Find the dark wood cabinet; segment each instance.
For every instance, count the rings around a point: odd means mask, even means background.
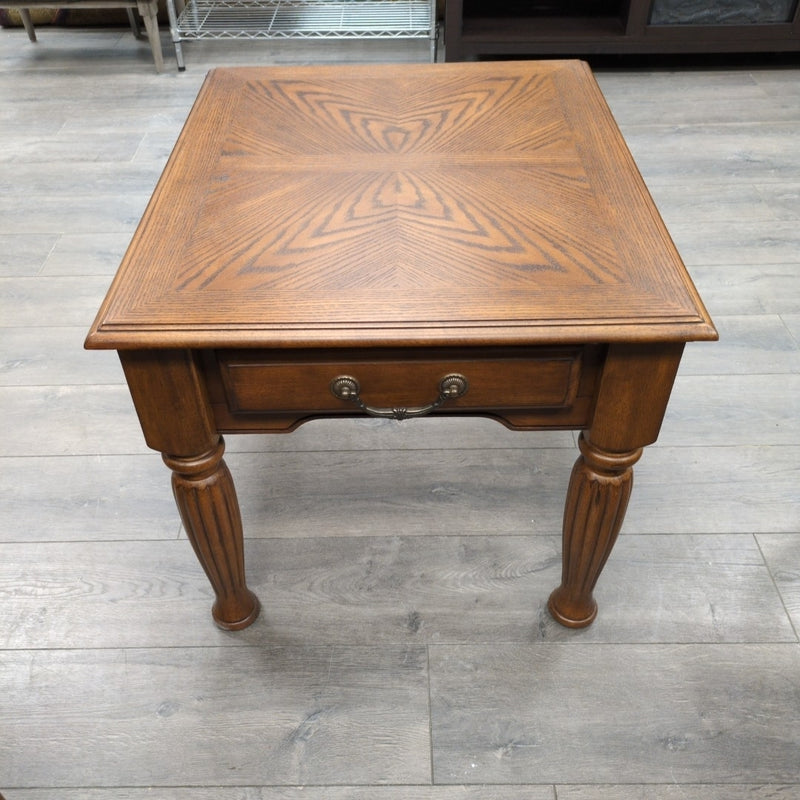
[[[445,0],[445,57],[448,62],[485,57],[537,55],[640,54],[774,52],[800,51],[800,0],[765,0],[756,4],[749,0],[606,0]]]

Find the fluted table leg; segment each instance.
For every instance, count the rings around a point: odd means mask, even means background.
[[[612,549],[622,525],[633,483],[633,464],[641,457],[641,449],[623,454],[609,454],[595,448],[582,433],[579,442],[581,453],[573,468],[566,501],[563,526],[563,560],[561,585],[550,595],[549,609],[554,618],[563,625],[575,628],[589,626],[597,614],[597,605],[593,596],[594,587]]]
[[[224,443],[221,437],[215,449],[196,458],[181,458],[164,455],[164,461],[173,472],[172,485],[175,498],[183,523],[196,554],[216,594],[216,601],[212,609],[213,618],[219,627],[230,630],[239,630],[251,624],[258,615],[260,608],[257,597],[247,589],[245,575],[242,522],[232,477],[223,458]]]
[[[598,613],[593,591],[622,526],[633,484],[633,466],[640,458],[645,447],[657,439],[683,349],[682,343],[666,343],[648,345],[622,343],[609,346],[590,424],[580,435],[579,444],[581,454],[573,469],[566,499],[563,527],[562,581],[550,596],[548,606],[553,617],[566,627],[579,628],[590,625]]]
[[[196,356],[188,350],[121,351],[121,361],[147,444],[161,453],[166,464],[172,471],[172,487],[180,515],[190,541],[216,595],[212,616],[218,626],[230,630],[239,630],[248,626],[257,618],[260,608],[258,599],[246,586],[242,522],[233,479],[223,458],[224,442],[216,428],[202,373]]]

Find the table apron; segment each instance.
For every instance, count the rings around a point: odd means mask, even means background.
[[[521,429],[578,428],[587,426],[600,373],[603,348],[588,346],[567,347],[458,349],[347,351],[216,350],[203,353],[202,364],[216,423],[220,432],[286,432],[313,418],[363,416],[365,406],[383,416],[423,415],[427,413],[494,417],[508,426]],[[443,380],[457,374],[468,387],[460,396],[441,399],[438,394]],[[333,394],[333,384],[343,378],[350,378],[359,389],[359,404]]]

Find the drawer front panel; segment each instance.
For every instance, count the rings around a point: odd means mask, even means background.
[[[355,357],[335,353],[330,358],[290,357],[280,354],[271,359],[262,352],[226,351],[217,354],[228,410],[233,413],[271,413],[294,412],[322,413],[351,412],[358,409],[353,403],[335,397],[331,391],[332,381],[344,376],[357,379],[361,401],[374,408],[423,407],[438,399],[440,380],[453,373],[466,377],[468,387],[463,396],[445,401],[441,409],[484,410],[510,408],[543,409],[563,409],[572,405],[578,389],[581,369],[581,348],[568,348],[521,354],[493,351],[480,358],[438,353],[429,357]]]

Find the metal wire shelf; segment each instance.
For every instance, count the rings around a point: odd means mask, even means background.
[[[179,68],[183,69],[179,41],[197,39],[276,39],[299,38],[311,39],[372,38],[423,38],[431,40],[431,58],[435,61],[436,31],[435,0],[189,0],[178,16],[169,5],[173,41],[176,45]]]

